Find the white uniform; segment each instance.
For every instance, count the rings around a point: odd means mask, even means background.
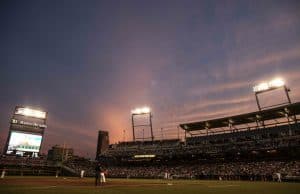
[[[105,177],[105,173],[103,172],[101,172],[100,175],[100,181],[101,183],[105,183],[106,181]]]
[[[5,177],[5,173],[6,173],[4,169],[2,171],[1,178],[3,179]]]
[[[83,178],[84,176],[85,171],[83,170],[81,170],[81,172],[80,177]]]
[[[280,173],[276,173],[278,183],[279,182],[281,182],[281,174]]]

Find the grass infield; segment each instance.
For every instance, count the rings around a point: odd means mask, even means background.
[[[71,177],[62,178],[62,177],[57,178],[47,177],[5,177],[4,179],[0,179],[0,193],[3,194],[88,194],[95,194],[99,193],[104,194],[122,194],[128,193],[133,194],[137,193],[148,194],[160,194],[164,193],[169,194],[243,194],[295,194],[300,192],[300,183],[286,183],[264,182],[231,181],[212,181],[190,180],[162,180],[128,179],[108,179],[106,184],[103,186],[94,187],[94,178],[83,178],[83,179]]]

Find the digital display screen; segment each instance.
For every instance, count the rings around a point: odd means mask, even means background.
[[[42,135],[32,134],[25,133],[12,131],[10,137],[7,152],[8,155],[14,151],[33,152],[39,152],[41,144],[42,139]]]

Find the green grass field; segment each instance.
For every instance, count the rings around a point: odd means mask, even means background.
[[[160,194],[164,193],[169,194],[245,194],[296,194],[300,193],[300,183],[285,183],[263,182],[230,181],[211,181],[189,180],[148,180],[126,179],[108,179],[108,183],[106,185],[99,187],[94,187],[94,179],[90,178],[78,179],[80,178],[65,178],[35,177],[7,177],[4,179],[0,179],[0,193],[3,194],[88,194],[100,193],[103,194],[123,194],[128,193],[133,194],[137,193],[148,194]]]

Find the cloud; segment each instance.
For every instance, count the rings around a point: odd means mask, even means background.
[[[189,122],[203,120],[219,118],[219,117],[232,116],[232,115],[246,113],[250,111],[255,111],[257,108],[255,106],[251,105],[248,103],[237,106],[234,106],[228,109],[223,109],[211,110],[201,111],[189,114],[179,116],[178,118],[179,118],[177,122]]]
[[[299,59],[300,57],[300,47],[296,47],[288,50],[284,50],[277,52],[267,54],[267,55],[256,58],[253,57],[253,58],[249,60],[243,61],[237,64],[231,65],[230,66],[229,72],[232,72],[231,76],[236,75],[243,75],[246,73],[248,74],[252,72],[256,72],[261,68],[263,67],[264,69],[268,68],[272,68],[276,63],[281,62],[282,62],[293,59]]]
[[[221,93],[225,91],[229,91],[230,92],[244,88],[248,88],[250,84],[249,81],[245,80],[237,80],[235,81],[219,82],[213,85],[205,86],[203,85],[189,88],[187,91],[187,95],[195,96],[202,95],[209,95],[217,93]]]
[[[240,114],[251,111],[256,111],[257,109],[254,96],[252,92],[252,83],[258,82],[254,79],[257,79],[262,81],[268,79],[268,77],[263,77],[259,79],[254,76],[251,84],[246,80],[221,83],[216,84],[206,89],[203,93],[203,89],[199,86],[193,87],[188,90],[189,91],[188,95],[193,96],[199,96],[199,101],[191,100],[186,102],[181,106],[181,110],[176,113],[175,119],[169,120],[165,122],[168,124],[162,124],[169,128],[175,127],[182,122],[191,121],[210,119],[220,117],[226,116],[234,114]],[[294,102],[300,100],[300,90],[299,92],[300,86],[297,85],[300,74],[299,69],[294,67],[295,68],[289,68],[280,73],[280,76],[287,80],[287,86],[293,88],[290,95],[293,101]],[[279,99],[285,98],[282,94],[278,95],[273,93],[269,95],[271,95],[270,103],[276,104]],[[284,56],[295,56],[296,51],[295,50],[291,52],[286,52],[289,54],[284,54]],[[225,92],[232,93],[230,97],[224,97]],[[249,88],[249,92],[242,92],[244,88]],[[268,75],[271,78],[276,77],[274,73],[273,76]],[[262,59],[257,61],[267,61]],[[214,94],[220,94],[215,96]],[[261,99],[263,104],[263,99]],[[287,99],[282,99],[285,101]]]

